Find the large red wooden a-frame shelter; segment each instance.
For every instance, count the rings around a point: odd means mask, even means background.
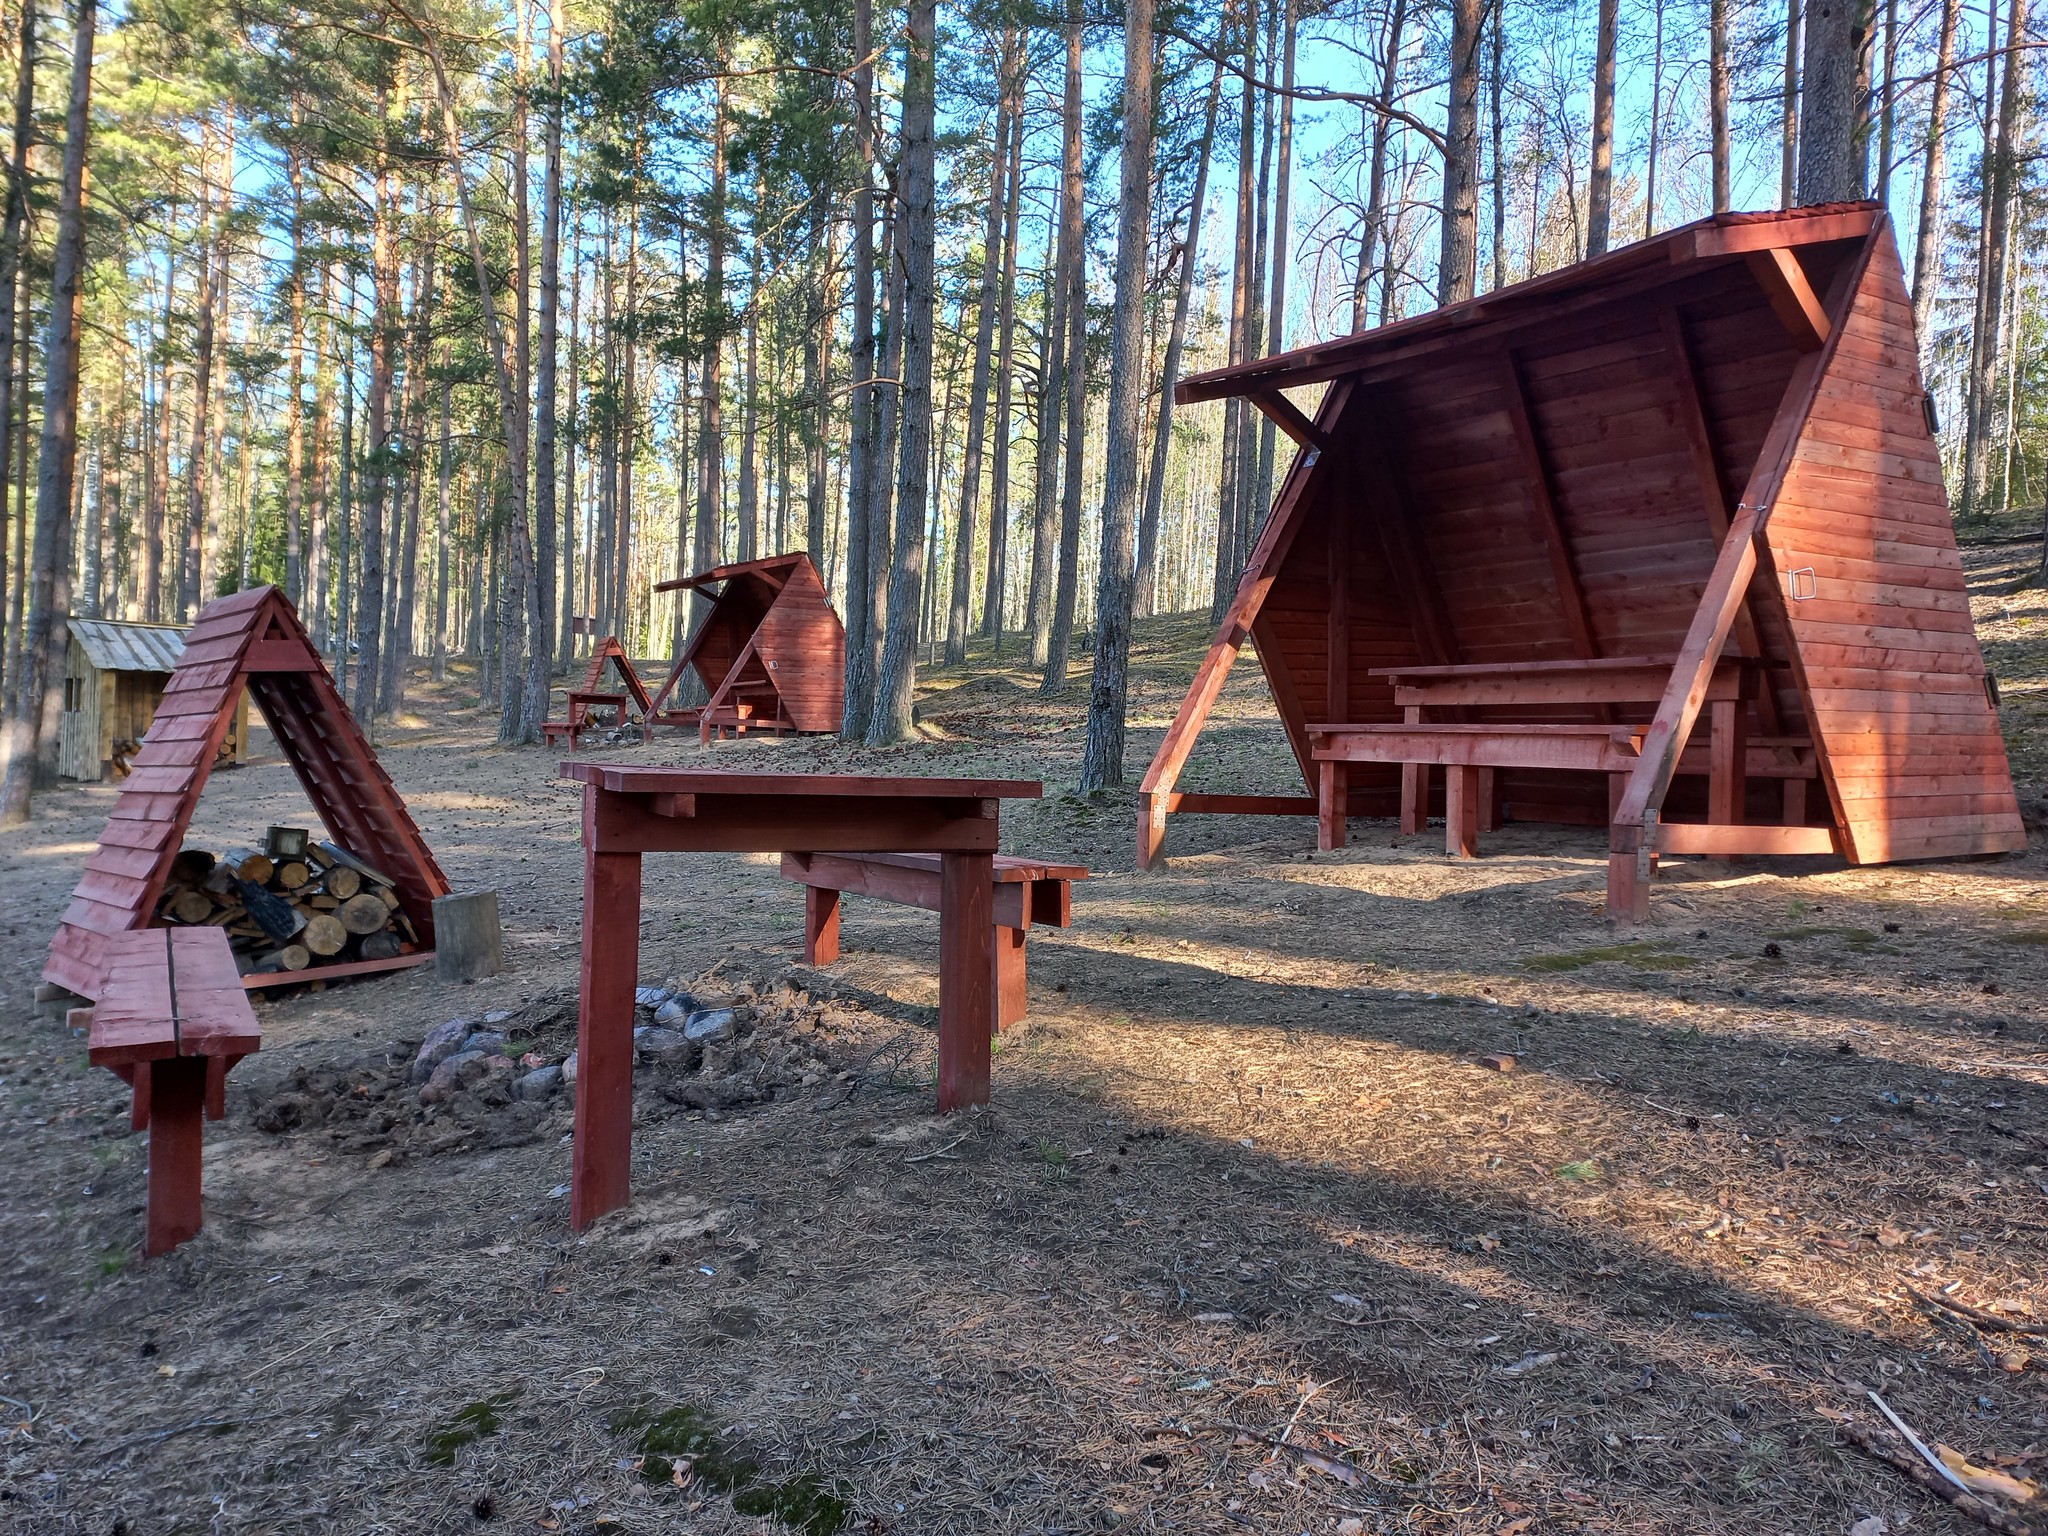
[[[718,567],[655,585],[656,592],[701,590],[713,593],[712,605],[654,697],[647,724],[697,725],[703,738],[720,729],[836,734],[842,725],[845,633],[820,574],[807,553],[799,551]],[[684,676],[694,670],[709,696],[702,707],[672,708],[668,706]]]
[[[1142,786],[1139,864],[1156,861],[1169,814],[1188,811],[1317,812],[1324,846],[1341,844],[1346,816],[1401,814],[1409,831],[1440,804],[1452,850],[1467,854],[1498,817],[1608,826],[1610,914],[1642,917],[1657,853],[1835,853],[1857,863],[2008,851],[2025,840],[1953,533],[1904,277],[1888,219],[1875,203],[1716,217],[1414,320],[1187,379],[1181,401],[1244,397],[1301,445],[1224,622]],[[1175,787],[1230,665],[1252,639],[1313,798],[1183,793]],[[1323,385],[1311,411],[1284,392]]]
[[[148,926],[245,686],[335,842],[389,877],[420,940],[416,950],[396,957],[244,978],[249,987],[394,969],[418,963],[434,949],[432,902],[449,891],[448,882],[282,591],[265,585],[209,603],[193,625],[150,728],[52,942],[43,979],[90,999],[99,996],[106,936]]]

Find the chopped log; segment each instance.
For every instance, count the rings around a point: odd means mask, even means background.
[[[391,915],[393,928],[404,938],[416,944],[420,941],[417,929],[402,908],[393,910]]]
[[[345,865],[329,865],[322,883],[325,893],[342,901],[346,901],[360,893],[363,883],[361,875],[355,870]]]
[[[501,973],[504,966],[503,940],[495,889],[450,894],[434,900],[433,907],[437,975],[443,983],[473,980]]]
[[[274,872],[274,862],[265,855],[255,850],[228,850],[223,860],[241,880],[261,885],[267,884]]]
[[[303,850],[303,858],[318,872],[333,868],[335,861],[325,855],[319,846],[310,844]]]
[[[374,888],[374,894],[379,897],[388,910],[395,911],[399,908],[400,899],[394,889],[382,886]]]
[[[322,891],[305,897],[303,903],[306,907],[316,911],[329,912],[337,910],[343,904],[340,898]]]
[[[287,972],[307,969],[311,964],[311,953],[304,944],[292,943],[262,957],[264,966]]]
[[[298,860],[289,860],[277,866],[275,878],[277,884],[287,891],[295,891],[308,884],[311,877],[307,864]]]
[[[336,864],[352,869],[364,879],[378,885],[391,886],[395,884],[393,880],[351,853],[331,842],[324,842],[319,845],[320,850]]]
[[[182,924],[192,925],[205,923],[214,911],[214,903],[204,891],[186,890],[176,894],[169,904],[169,914]]]
[[[253,881],[243,880],[239,887],[249,914],[272,940],[281,945],[292,939],[307,925],[308,919],[305,914]]]
[[[181,886],[197,886],[212,872],[217,862],[215,856],[208,850],[196,848],[181,849],[171,863],[168,879],[170,883]]]
[[[204,925],[224,928],[246,916],[246,908],[238,905],[215,911],[206,921]]]
[[[310,915],[297,941],[315,956],[330,958],[340,953],[348,942],[349,934],[339,917],[323,912]]]
[[[359,946],[361,957],[367,960],[379,960],[396,958],[401,950],[400,940],[396,934],[386,930],[363,936]]]
[[[216,894],[224,893],[232,890],[236,875],[233,869],[223,864],[217,864],[200,883],[201,889]]]
[[[387,926],[389,909],[375,895],[359,895],[343,903],[337,914],[342,925],[352,934],[365,935],[381,931]]]
[[[287,826],[270,826],[266,832],[264,852],[275,861],[300,860],[306,854],[311,835],[307,829]]]

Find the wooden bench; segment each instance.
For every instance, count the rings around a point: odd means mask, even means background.
[[[827,966],[839,958],[840,895],[848,891],[935,912],[941,911],[940,858],[933,853],[784,853],[781,868],[783,876],[806,886],[805,964]],[[999,855],[994,858],[995,994],[994,1030],[1000,1031],[1027,1015],[1026,940],[1032,923],[1068,928],[1072,921],[1072,882],[1090,877],[1087,867]]]
[[[1566,769],[1608,774],[1610,809],[1638,764],[1646,724],[1499,719],[1430,719],[1429,710],[1467,716],[1475,710],[1576,708],[1612,717],[1615,705],[1654,707],[1669,683],[1673,659],[1666,656],[1375,669],[1371,675],[1388,679],[1405,718],[1399,723],[1309,725],[1311,756],[1318,766],[1319,847],[1344,846],[1349,762],[1400,764],[1402,832],[1419,833],[1426,817],[1430,769],[1446,769],[1446,850],[1459,858],[1476,856],[1478,833],[1497,828],[1495,773],[1502,768]],[[1758,691],[1761,670],[1753,660],[1726,656],[1712,671],[1704,697],[1708,742],[1684,751],[1677,772],[1708,776],[1709,825],[1742,823],[1749,777],[1785,779],[1786,826],[1797,829],[1804,820],[1806,783],[1818,775],[1811,742],[1800,738],[1747,736],[1747,707]]]
[[[110,1068],[132,1085],[131,1125],[149,1131],[145,1253],[155,1257],[195,1235],[201,1229],[201,1120],[224,1118],[226,1075],[238,1060],[260,1049],[260,1031],[223,929],[202,926],[135,930],[107,937],[105,976],[94,1008],[74,1011],[73,1021],[88,1026],[90,1062]]]

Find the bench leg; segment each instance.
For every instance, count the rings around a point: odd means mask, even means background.
[[[1344,848],[1348,840],[1348,765],[1343,762],[1326,759],[1318,762],[1318,848],[1325,852]]]
[[[165,1253],[197,1234],[202,1224],[201,1187],[202,1118],[207,1076],[206,1059],[198,1057],[173,1057],[149,1062],[149,1162],[147,1180],[145,1254],[151,1257]]]
[[[1026,953],[1027,929],[998,926],[994,932],[995,955],[995,1028],[999,1032],[1021,1021],[1028,1012]]]
[[[598,1217],[628,1202],[630,1190],[634,1000],[637,987],[642,856],[638,853],[586,852],[575,1106],[571,1212],[573,1228],[585,1231]]]
[[[1446,852],[1454,857],[1472,858],[1477,856],[1479,785],[1480,770],[1470,766],[1448,765],[1446,769]]]
[[[1499,774],[1494,768],[1480,768],[1478,772],[1478,831],[1482,833],[1498,832],[1502,822],[1500,800]]]
[[[941,854],[941,935],[938,1106],[940,1114],[988,1102],[990,1093],[991,1021],[994,1011],[995,929],[993,919],[993,854],[945,852]]]
[[[840,956],[840,926],[841,892],[806,886],[805,941],[805,964],[813,966],[831,965]]]
[[[1401,830],[1404,835],[1419,835],[1425,828],[1428,812],[1430,765],[1422,763],[1405,763],[1400,765],[1401,781]]]

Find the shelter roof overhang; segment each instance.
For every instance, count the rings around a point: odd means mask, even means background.
[[[1480,334],[1554,322],[1622,296],[1657,288],[1708,262],[1749,259],[1775,251],[1867,236],[1883,210],[1877,202],[1856,202],[1763,212],[1720,214],[1447,307],[1365,332],[1190,376],[1175,388],[1176,403],[1187,404],[1231,397],[1248,397],[1292,410],[1277,392],[1386,368],[1401,368],[1442,347],[1466,344]],[[1314,444],[1315,425],[1296,410],[1291,422],[1284,408],[1273,413],[1297,443]],[[1797,291],[1784,295],[1787,304],[1799,303]]]

